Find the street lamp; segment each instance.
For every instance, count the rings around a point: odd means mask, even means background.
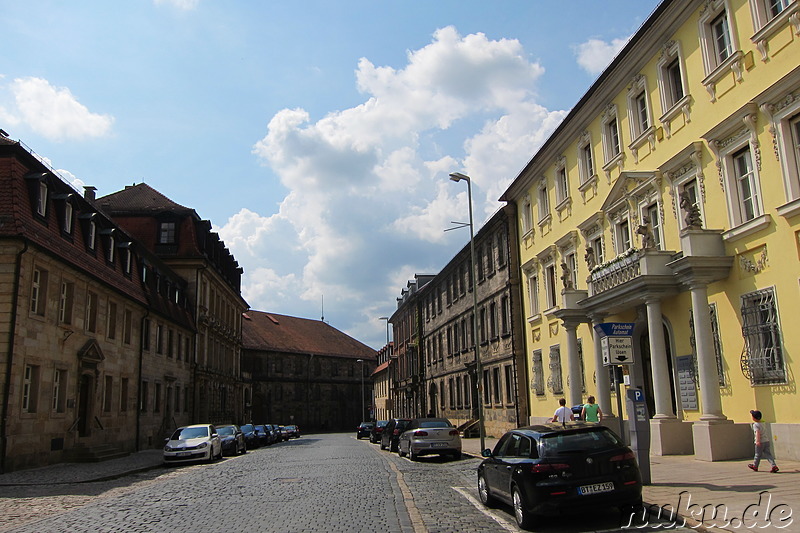
[[[386,321],[386,344],[388,347],[389,341],[389,317],[385,316],[377,318],[380,320],[382,320]]]
[[[361,363],[360,370],[361,368],[361,408],[362,406],[361,413],[362,420],[363,422],[364,408],[364,360],[359,358],[356,362]]]
[[[471,181],[470,177],[464,174],[457,172],[449,174],[450,180],[455,182],[466,181],[468,189],[469,213],[470,243],[471,271],[473,283],[472,291],[473,297],[473,340],[475,347],[476,375],[476,383],[478,407],[478,418],[481,452],[485,447],[485,434],[483,410],[482,377],[482,367],[479,349],[480,350],[478,318],[477,287],[477,279],[474,237],[473,207]]]

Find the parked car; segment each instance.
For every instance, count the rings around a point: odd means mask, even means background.
[[[373,423],[369,422],[362,422],[357,428],[357,439],[361,439],[363,437],[369,437],[371,431],[373,427]]]
[[[215,426],[208,424],[197,424],[178,428],[167,441],[163,450],[163,458],[166,463],[173,463],[205,460],[211,462],[222,457],[222,445]]]
[[[416,418],[410,422],[399,438],[398,445],[398,453],[401,457],[408,454],[410,459],[415,462],[419,456],[435,454],[442,456],[450,456],[456,459],[460,459],[462,450],[461,439],[458,431],[452,423],[446,418]]]
[[[271,436],[268,430],[265,425],[255,425],[254,427],[257,439],[259,446],[267,446],[271,444]]]
[[[500,439],[493,450],[486,449],[481,453],[485,458],[478,468],[478,488],[479,496],[484,505],[490,506],[498,500],[511,505],[518,525],[525,530],[533,525],[535,515],[543,514],[574,513],[577,508],[583,513],[587,508],[616,506],[624,510],[635,509],[642,506],[642,481],[634,454],[612,430],[596,424],[577,422],[566,427],[552,423],[521,428],[509,431]]]
[[[259,447],[259,440],[257,435],[255,432],[255,426],[252,424],[245,424],[240,427],[244,435],[246,445],[248,449],[254,449]]]
[[[280,436],[279,431],[277,425],[269,424],[264,425],[269,433],[269,438],[270,444],[274,444],[280,440]]]
[[[278,440],[281,441],[288,441],[289,439],[285,426],[279,424],[278,429],[278,436],[279,436]]]
[[[374,426],[370,434],[370,442],[374,444],[380,442],[382,434],[384,429],[389,422],[385,420],[380,420],[375,422]]]
[[[386,426],[383,431],[381,438],[380,445],[381,450],[389,449],[392,452],[397,452],[399,437],[411,420],[406,418],[393,418],[388,421]]]
[[[217,432],[221,442],[223,455],[243,454],[247,451],[244,435],[238,425],[225,425],[217,427]]]
[[[288,425],[286,426],[285,427],[286,431],[289,438],[299,438],[300,436],[300,431],[298,426],[294,425]]]

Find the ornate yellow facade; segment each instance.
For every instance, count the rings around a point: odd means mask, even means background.
[[[560,396],[575,406],[594,394],[605,414],[618,414],[611,369],[604,365],[600,339],[592,327],[603,322],[634,322],[632,342],[633,365],[624,367],[626,384],[643,389],[651,417],[652,451],[657,454],[693,454],[704,461],[737,458],[753,453],[749,410],[760,409],[770,427],[777,456],[797,459],[800,421],[796,380],[800,331],[792,326],[800,311],[800,8],[797,0],[664,0],[515,179],[502,198],[518,207],[526,344],[530,379],[527,391],[534,423],[551,416]]]

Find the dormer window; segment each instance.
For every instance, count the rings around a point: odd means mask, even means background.
[[[73,225],[74,209],[71,203],[67,200],[64,207],[64,216],[63,225],[64,233],[71,234],[73,229]]]
[[[159,225],[159,244],[174,244],[176,241],[176,222],[161,222]]]
[[[116,243],[113,233],[108,236],[108,246],[107,259],[109,263],[114,263]]]
[[[95,250],[96,246],[96,224],[94,220],[90,220],[88,226],[87,245],[90,250]]]
[[[43,217],[47,216],[46,215],[47,199],[48,188],[46,182],[42,180],[40,181],[38,186],[37,205],[36,210],[37,214]]]

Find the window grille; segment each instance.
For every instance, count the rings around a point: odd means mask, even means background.
[[[560,346],[551,346],[549,356],[550,360],[549,362],[550,376],[548,383],[550,389],[552,393],[557,394],[563,393],[563,388],[560,353]]]
[[[742,321],[742,332],[745,343],[740,362],[742,372],[750,381],[752,385],[785,383],[786,379],[775,295],[774,290],[770,288],[742,295],[741,305]]]

